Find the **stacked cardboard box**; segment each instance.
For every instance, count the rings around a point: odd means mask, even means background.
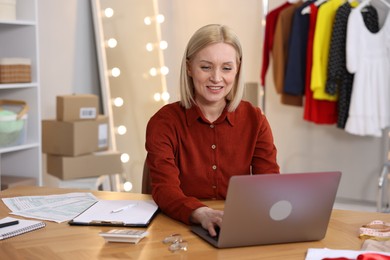
[[[103,115],[99,115],[99,101],[97,95],[67,95],[63,96],[58,96],[56,105],[57,117],[55,120],[42,120],[42,152],[47,154],[47,172],[52,175],[64,180],[99,176],[104,175],[122,173],[122,165],[119,152],[109,151],[108,142],[109,134],[108,117]]]

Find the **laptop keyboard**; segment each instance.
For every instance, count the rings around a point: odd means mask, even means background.
[[[209,237],[216,241],[218,241],[219,236],[220,232],[220,228],[221,227],[217,226],[216,225],[215,230],[217,234],[217,235],[213,237],[214,236],[209,235]],[[207,233],[209,234],[208,231]]]

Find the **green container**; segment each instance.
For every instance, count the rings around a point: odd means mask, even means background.
[[[18,114],[12,111],[8,110],[0,110],[0,147],[5,147],[23,144],[26,138],[26,133],[27,113],[18,120]]]

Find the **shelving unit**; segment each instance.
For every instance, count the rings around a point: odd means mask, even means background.
[[[0,84],[0,99],[24,100],[29,106],[27,124],[27,139],[25,144],[16,146],[6,147],[0,147],[0,176],[26,177],[36,179],[36,185],[42,185],[41,124],[40,99],[39,64],[38,45],[37,6],[37,0],[18,0],[16,6],[16,20],[0,20],[0,58],[7,58],[12,57],[23,58],[27,58],[31,60],[31,69],[32,83]]]

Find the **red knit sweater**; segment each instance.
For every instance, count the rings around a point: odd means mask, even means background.
[[[178,102],[166,105],[157,112],[149,121],[146,132],[147,163],[149,167],[152,184],[152,196],[162,211],[171,217],[189,225],[189,218],[193,210],[204,206],[198,199],[225,199],[228,186],[229,178],[234,175],[243,175],[250,174],[252,168],[252,174],[271,173],[279,173],[279,167],[276,161],[276,155],[277,151],[274,145],[271,129],[266,118],[258,108],[253,106],[248,102],[242,101],[234,112],[224,111],[220,117],[213,123],[204,118],[199,108],[195,105],[190,109],[185,109]]]

